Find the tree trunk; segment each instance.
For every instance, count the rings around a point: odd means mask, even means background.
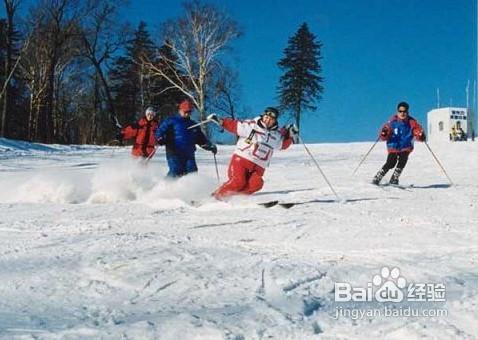
[[[6,137],[9,133],[8,129],[9,115],[11,109],[10,100],[11,91],[10,82],[9,76],[12,69],[13,61],[13,47],[14,39],[13,18],[15,11],[15,7],[13,3],[5,0],[5,6],[7,14],[6,47],[5,70],[5,77],[7,82],[3,96],[3,105],[1,119],[1,124],[0,137]]]
[[[116,116],[113,99],[111,93],[110,88],[104,75],[100,65],[97,61],[93,60],[92,60],[98,76],[99,76],[102,86],[106,96],[108,109],[110,114]]]
[[[30,93],[29,113],[28,131],[27,134],[28,134],[27,138],[30,142],[31,141],[34,139],[33,130],[34,132],[34,99],[33,92]]]
[[[42,103],[44,99],[40,96],[37,100],[36,104],[35,113],[35,124],[34,141],[40,141],[44,138],[44,134],[45,128],[45,123],[46,121],[45,114]]]
[[[42,141],[46,143],[52,143],[54,139],[54,122],[53,118],[54,104],[55,80],[55,72],[56,58],[54,57],[51,61],[48,77],[48,84],[46,93],[46,97],[44,109],[44,113],[45,117],[44,126],[45,130],[43,133],[43,137],[44,137]]]
[[[98,133],[97,122],[98,112],[100,105],[99,106],[100,101],[99,88],[100,84],[99,83],[98,75],[95,76],[94,97],[94,107],[91,119],[91,127],[89,136],[88,141],[88,143],[96,144],[97,142],[97,131]]]
[[[295,122],[296,125],[299,131],[299,136],[301,133],[300,126],[301,110],[301,104],[300,101],[296,109]]]
[[[204,106],[205,99],[204,92],[201,92],[199,93],[198,104],[199,120],[202,121],[206,119],[205,116],[205,104]],[[209,131],[207,128],[207,124],[202,124],[201,127],[202,132],[209,138]]]

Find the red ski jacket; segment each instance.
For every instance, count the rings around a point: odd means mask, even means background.
[[[132,153],[134,156],[143,157],[147,157],[154,151],[155,145],[155,138],[154,133],[159,124],[157,120],[148,121],[144,116],[136,123],[131,124],[125,127],[121,131],[124,140],[135,138],[135,141],[133,146]]]

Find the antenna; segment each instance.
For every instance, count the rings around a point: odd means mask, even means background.
[[[470,80],[468,80],[467,83],[465,90],[466,96],[466,108],[469,108],[469,94]]]
[[[478,87],[476,83],[477,81],[478,83],[478,0],[476,0],[476,19],[475,23],[476,29],[475,43],[476,47],[476,57],[475,64],[476,68],[475,91],[475,117],[473,117],[473,118],[477,117],[478,111],[478,102],[477,98],[478,94]],[[473,121],[474,119],[473,125],[477,126],[476,125],[476,122],[474,118]]]
[[[437,108],[440,108],[440,92],[439,88],[436,89],[437,99]]]
[[[477,98],[477,89],[476,85],[477,87],[476,78],[473,83],[473,100],[472,107],[473,109],[476,108],[477,100],[476,102]]]

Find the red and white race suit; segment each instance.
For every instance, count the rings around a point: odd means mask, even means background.
[[[274,150],[286,149],[291,145],[292,141],[290,138],[286,138],[286,130],[277,128],[267,129],[260,120],[260,116],[252,120],[239,121],[225,118],[223,122],[223,127],[227,130],[235,134],[239,137],[234,154],[250,161],[263,168],[267,168],[269,166]]]
[[[260,116],[252,120],[239,121],[227,118],[223,120],[223,127],[230,132],[236,134],[239,138],[233,156],[229,165],[228,174],[229,180],[216,190],[214,196],[219,199],[236,193],[251,194],[261,189],[263,185],[263,181],[262,177],[266,168],[269,166],[274,150],[286,149],[292,144],[292,140],[288,135],[285,129],[280,129],[276,126],[270,129],[267,128],[262,124]]]

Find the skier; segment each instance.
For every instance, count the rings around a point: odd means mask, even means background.
[[[374,177],[371,183],[378,185],[383,177],[390,169],[395,168],[394,172],[389,183],[393,185],[398,185],[400,176],[408,160],[409,155],[413,150],[413,137],[422,142],[426,142],[426,136],[420,124],[413,118],[409,114],[409,104],[405,102],[400,102],[397,106],[397,112],[382,128],[379,139],[387,141],[388,156],[386,162]]]
[[[156,111],[152,107],[148,107],[145,111],[145,115],[141,118],[136,123],[130,124],[120,130],[117,136],[118,140],[127,140],[135,138],[135,141],[132,150],[132,155],[136,157],[148,158],[155,150],[155,141],[154,132],[158,125],[158,121],[156,118]]]
[[[193,105],[189,100],[185,100],[180,103],[178,113],[165,119],[158,128],[155,133],[155,137],[159,145],[165,145],[166,149],[166,156],[169,168],[168,177],[173,178],[180,177],[189,173],[198,171],[195,157],[196,145],[215,154],[217,153],[217,147],[208,140],[199,127],[187,129],[196,123],[190,117],[193,109]]]
[[[263,177],[265,170],[268,166],[272,157],[274,149],[287,149],[298,137],[298,129],[293,125],[280,129],[278,127],[278,119],[279,113],[277,109],[273,107],[267,107],[262,115],[251,120],[240,121],[228,118],[222,119],[213,114],[208,117],[231,133],[236,134],[239,138],[236,145],[236,149],[231,159],[228,170],[228,180],[213,193],[214,197],[220,200],[235,194],[251,194],[261,189],[263,185]]]

